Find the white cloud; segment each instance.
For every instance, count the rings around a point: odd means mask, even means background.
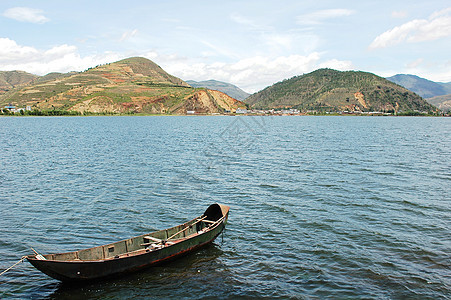
[[[5,62],[18,63],[23,58],[32,56],[37,54],[38,51],[34,48],[25,46],[20,46],[14,41],[7,38],[0,38],[0,65]]]
[[[431,14],[430,18],[433,19],[437,18],[437,17],[449,15],[451,12],[451,7],[448,7],[448,8],[440,10],[441,11],[437,11],[432,14]]]
[[[323,10],[315,11],[315,12],[303,15],[297,17],[297,23],[301,25],[316,25],[320,24],[329,19],[348,16],[353,14],[355,11],[347,9],[325,9],[327,10]]]
[[[354,67],[351,61],[343,61],[335,59],[330,59],[332,60],[329,60],[319,64],[318,67],[321,68],[329,68],[338,70],[343,71],[354,69]]]
[[[134,29],[134,30],[124,32],[121,37],[119,41],[121,41],[119,42],[125,41],[133,37],[138,33],[138,29]]]
[[[373,69],[372,72],[380,76],[384,77],[388,77],[392,76],[396,74],[413,74],[423,78],[437,82],[451,82],[451,60],[433,62],[424,58],[420,58],[408,62],[399,67],[390,69]]]
[[[214,79],[222,81],[229,82],[238,86],[244,90],[252,93],[281,80],[309,72],[321,67],[328,67],[342,70],[351,68],[352,64],[347,61],[332,60],[320,63],[321,58],[319,52],[314,52],[308,55],[297,55],[281,56],[273,58],[262,56],[258,56],[246,58],[230,63],[219,62],[209,63],[189,62],[191,61],[181,59],[173,60],[152,52],[152,59],[157,60],[160,65],[168,72],[185,80],[201,80]]]
[[[407,16],[407,12],[405,11],[393,11],[391,14],[392,18],[400,18],[398,19],[405,18]]]
[[[23,22],[27,22],[41,24],[50,21],[50,19],[49,19],[43,15],[44,10],[26,7],[12,7],[14,8],[7,9],[3,14],[5,17],[13,19],[19,21]]]
[[[427,19],[416,19],[393,28],[377,36],[369,46],[369,49],[383,48],[406,42],[409,43],[413,43],[434,40],[445,37],[451,36],[451,8],[448,8],[434,13]]]
[[[205,40],[201,40],[200,43],[201,43],[209,48],[214,51],[204,51],[204,55],[207,56],[216,56],[218,55],[227,57],[232,58],[236,58],[236,55],[230,51],[226,48],[216,45],[210,42]]]
[[[419,58],[405,65],[409,69],[414,69],[421,65],[423,62],[424,61],[423,58]]]
[[[234,60],[230,62],[217,61],[208,63],[173,54],[167,55],[161,54],[156,51],[150,51],[144,54],[136,53],[132,55],[141,55],[152,60],[169,73],[186,80],[190,79],[199,80],[214,79],[232,83],[249,92],[255,92],[278,81],[309,72],[318,68],[327,67],[342,70],[346,70],[352,67],[351,62],[334,59],[326,61],[321,61],[321,53],[313,52],[307,55],[293,55],[272,57],[264,56],[256,56]],[[76,46],[64,44],[43,50],[32,47],[19,45],[13,40],[6,38],[0,38],[0,70],[21,70],[40,75],[56,72],[81,71],[99,64],[113,62],[126,57],[117,53],[105,53],[81,57]]]
[[[106,53],[99,55],[94,55],[83,57],[79,55],[77,47],[65,44],[53,47],[46,50],[40,50],[33,47],[19,45],[13,40],[6,38],[0,38],[0,70],[23,70],[38,75],[42,75],[53,72],[81,71],[97,65],[118,60],[124,57],[114,53]]]
[[[237,13],[234,13],[230,15],[231,20],[235,22],[236,23],[247,26],[253,28],[258,28],[260,27],[251,20]]]
[[[291,34],[272,33],[270,34],[264,34],[262,37],[265,43],[272,49],[291,49],[295,38],[296,37]]]
[[[439,62],[435,62],[425,61],[421,58],[411,62],[404,65],[404,69],[402,72],[406,74],[414,74],[427,79],[438,82],[451,82],[451,60]]]
[[[196,63],[192,64],[185,62],[172,63],[168,62],[164,67],[168,72],[187,80],[190,79],[199,80],[214,79],[227,82],[238,85],[243,89],[249,92],[254,92],[283,79],[304,73],[311,70],[319,57],[319,53],[313,53],[307,56],[294,55],[272,59],[267,57],[259,56],[244,59],[231,63],[213,63],[209,64],[203,63]]]
[[[434,70],[429,69],[419,74],[424,74],[424,77],[431,80],[438,82],[451,82],[451,61],[447,61],[439,66],[438,68]]]

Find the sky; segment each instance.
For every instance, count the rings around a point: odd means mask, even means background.
[[[385,77],[397,74],[411,74],[439,82],[451,82],[451,1],[385,0],[310,1],[292,0],[246,0],[196,1],[168,0],[164,1],[68,0],[0,0],[0,71],[21,70],[40,75],[52,72],[82,71],[100,64],[108,63],[135,56],[151,59],[169,73],[185,80],[218,80],[235,84],[247,92],[253,93],[282,80],[326,67],[341,70],[361,70]]]

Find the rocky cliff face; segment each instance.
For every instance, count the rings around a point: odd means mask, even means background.
[[[218,113],[235,112],[239,108],[245,108],[245,104],[221,92],[214,90],[210,90],[206,89],[197,91],[191,96],[187,100],[184,107],[188,111],[194,111],[200,113]]]

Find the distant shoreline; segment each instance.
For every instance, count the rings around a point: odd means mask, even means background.
[[[287,114],[271,114],[273,115],[265,114],[146,114],[139,113],[135,114],[104,114],[72,115],[16,115],[4,115],[0,114],[0,118],[10,118],[45,117],[127,117],[178,117],[182,116],[191,117],[216,117],[220,116],[233,117],[278,117],[306,117],[310,116],[315,117],[374,117],[451,117],[451,114],[437,115],[426,114],[412,115],[407,114],[395,115],[367,114],[295,114],[291,115]]]

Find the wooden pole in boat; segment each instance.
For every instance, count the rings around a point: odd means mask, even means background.
[[[181,230],[169,237],[167,240],[169,240],[173,238],[179,234],[183,232],[194,225],[202,221],[206,218],[208,217],[206,216],[202,217],[204,218],[199,219],[195,222],[193,223]]]
[[[39,254],[35,249],[31,248],[31,249],[36,255],[35,254],[36,259],[43,260],[45,260],[45,257]]]

